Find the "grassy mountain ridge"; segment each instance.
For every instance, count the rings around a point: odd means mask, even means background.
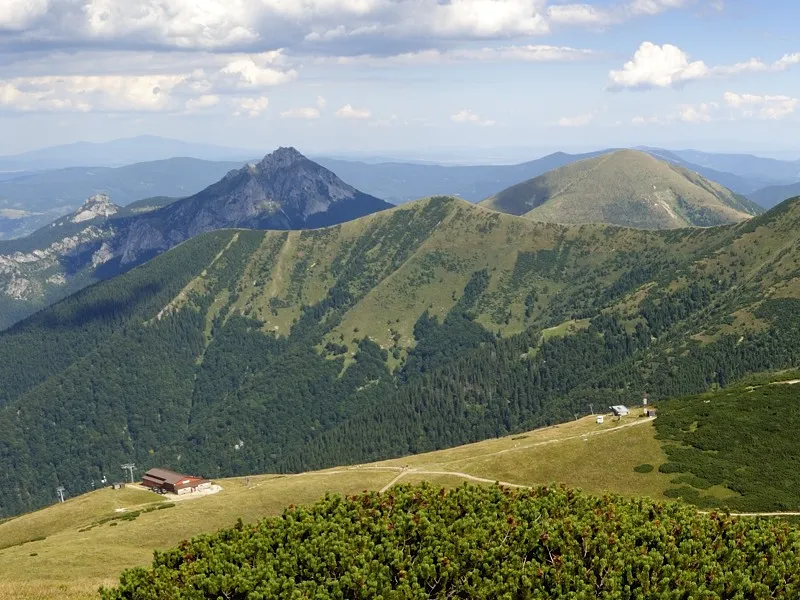
[[[710,226],[741,221],[761,212],[761,208],[743,197],[682,167],[662,161],[644,152],[622,150],[562,167],[539,177],[513,186],[483,201],[483,206],[511,214],[522,215],[535,220],[565,223],[604,223],[649,229],[662,229],[692,226]]]
[[[0,335],[0,380],[6,382],[0,402],[0,505],[8,515],[48,502],[57,482],[68,482],[74,491],[88,490],[89,481],[133,459],[140,467],[163,465],[219,476],[271,471],[292,472],[434,450],[561,421],[588,411],[589,405],[636,399],[647,389],[654,398],[698,392],[737,380],[747,373],[797,365],[800,349],[795,329],[780,326],[788,316],[800,313],[800,254],[796,246],[800,199],[741,224],[705,229],[646,231],[596,225],[562,226],[505,215],[450,198],[432,198],[324,229],[299,231],[223,231],[197,237],[118,278],[92,286]]]

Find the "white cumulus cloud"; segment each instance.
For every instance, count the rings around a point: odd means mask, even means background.
[[[371,118],[371,111],[367,109],[361,109],[355,108],[350,104],[346,104],[338,109],[335,114],[336,117],[342,119],[362,120]]]
[[[74,111],[85,112],[89,110],[120,111],[151,111],[164,110],[171,105],[174,90],[186,81],[187,76],[181,75],[94,75],[88,76],[75,75],[71,76],[49,76],[18,78],[0,82],[0,105],[12,110],[31,111]]]
[[[344,65],[363,65],[379,67],[395,65],[399,66],[423,64],[442,64],[484,62],[561,62],[593,58],[597,54],[589,49],[583,49],[564,46],[540,45],[512,45],[478,48],[455,48],[443,50],[432,48],[386,56],[364,55],[319,58],[319,62],[334,62]]]
[[[196,98],[191,98],[186,102],[185,107],[188,112],[194,112],[213,107],[220,103],[220,97],[212,94],[206,94]]]
[[[249,97],[241,98],[236,101],[236,111],[232,114],[236,117],[243,116],[245,115],[254,118],[259,116],[269,108],[269,101],[268,97],[262,96],[260,97]]]
[[[655,15],[670,10],[684,7],[689,4],[693,0],[633,0],[628,4],[628,9],[632,14],[641,15]]]
[[[36,60],[25,70],[42,74],[14,77],[0,78],[0,85],[4,91],[0,106],[6,110],[37,111],[97,111],[116,112],[139,111],[179,111],[194,112],[219,104],[223,97],[238,97],[244,95],[242,91],[256,92],[292,81],[298,74],[288,66],[282,50],[251,55],[237,54],[214,54],[201,56],[203,67],[183,54],[170,61],[153,60],[148,64],[148,56],[134,51],[131,56],[106,58],[101,57],[71,66],[61,55],[54,61]],[[137,60],[143,63],[140,73],[131,72],[137,65]],[[67,71],[95,74],[61,74]],[[115,64],[114,58],[124,59]]]
[[[771,72],[783,71],[800,63],[800,53],[787,54],[771,64],[755,58],[729,65],[721,65],[710,67],[702,60],[691,60],[688,54],[675,45],[665,44],[661,46],[648,42],[643,42],[630,61],[626,62],[621,70],[612,70],[609,75],[611,89],[634,89],[675,87],[693,81],[714,77],[722,77],[738,75],[744,73]]]
[[[599,8],[589,1],[572,3],[549,0],[164,0],[1,0],[0,5],[0,28],[15,31],[24,43],[59,40],[72,45],[90,44],[96,47],[132,46],[205,50],[244,49],[253,50],[285,45],[292,47],[337,43],[346,40],[372,47],[382,46],[387,38],[406,41],[413,45],[438,40],[474,40],[524,38],[550,33],[552,26],[589,26],[606,25],[643,15],[651,15],[688,4],[692,0],[620,0],[609,7]]]
[[[559,126],[564,127],[580,127],[587,126],[595,120],[597,113],[596,112],[570,117],[562,117],[555,123]]]
[[[659,46],[649,42],[643,42],[636,52],[632,60],[624,64],[622,70],[611,71],[610,76],[612,88],[618,89],[627,88],[668,87],[694,80],[701,79],[708,76],[710,72],[708,66],[702,61],[690,61],[688,54],[676,46],[669,44]]]
[[[234,59],[221,69],[220,73],[225,76],[231,76],[236,87],[243,88],[261,88],[274,86],[286,83],[296,78],[297,72],[293,69],[286,69],[281,66],[283,56],[281,51],[277,51]]]
[[[785,95],[763,95],[741,94],[726,91],[724,99],[728,106],[739,111],[741,115],[745,117],[769,120],[779,120],[787,117],[794,113],[798,106],[799,100]]]
[[[470,109],[461,109],[450,117],[453,122],[460,123],[469,123],[484,126],[491,126],[496,124],[496,121],[482,118]]]
[[[629,0],[629,1],[602,7],[586,3],[576,3],[556,4],[547,8],[547,16],[552,24],[570,26],[579,26],[591,28],[604,28],[611,25],[621,23],[636,17],[656,15],[671,10],[681,8],[691,3],[694,0]]]
[[[281,118],[290,119],[312,120],[320,118],[320,112],[317,108],[311,107],[299,107],[297,108],[291,108],[280,113]]]
[[[0,29],[8,29],[12,30],[23,29],[33,21],[47,12],[49,5],[49,0],[3,0],[0,3]]]
[[[719,108],[719,104],[714,101],[709,103],[702,103],[695,105],[689,105],[681,107],[678,113],[678,119],[683,122],[694,123],[710,122],[715,119],[713,113]]]

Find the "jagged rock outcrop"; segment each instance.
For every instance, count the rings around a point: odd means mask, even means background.
[[[110,198],[104,194],[97,194],[87,199],[79,209],[69,216],[69,220],[73,223],[79,223],[100,218],[107,218],[119,212],[120,207],[112,203]]]

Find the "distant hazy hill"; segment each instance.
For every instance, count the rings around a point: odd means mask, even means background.
[[[15,155],[0,156],[0,171],[57,169],[90,165],[97,166],[120,166],[147,161],[161,160],[176,157],[188,157],[212,161],[231,161],[244,162],[256,154],[254,151],[224,147],[210,144],[196,143],[148,135],[119,139],[101,143],[87,142],[80,142],[44,148]]]
[[[787,199],[800,195],[800,182],[792,184],[779,186],[772,186],[761,189],[748,195],[751,200],[767,208],[773,207]]]
[[[0,329],[5,328],[20,318],[99,279],[104,279],[134,266],[198,234],[222,228],[299,229],[332,225],[391,207],[388,203],[363,193],[345,183],[325,168],[307,159],[292,148],[281,148],[261,161],[227,173],[221,180],[195,195],[180,199],[160,197],[143,200],[123,209],[105,195],[93,196],[75,211],[38,230],[28,237],[0,242]]]
[[[756,156],[747,154],[711,153],[694,150],[677,150],[672,153],[693,164],[725,172],[735,173],[743,177],[754,178],[778,182],[783,181],[789,182],[794,181],[800,181],[800,160],[781,160]]]
[[[559,152],[531,161],[514,165],[449,166],[396,162],[371,163],[324,158],[316,159],[319,163],[333,171],[340,177],[366,192],[385,199],[396,204],[434,195],[455,196],[474,203],[506,187],[575,161],[599,155],[608,151],[601,151],[584,154],[570,154]]]
[[[79,167],[34,173],[0,182],[0,238],[21,237],[50,222],[60,215],[75,209],[88,197],[97,194],[110,195],[118,205],[123,206],[140,199],[158,196],[185,197],[197,192],[221,178],[232,169],[240,168],[244,162],[216,162],[187,158],[172,158],[134,164],[120,168],[98,167]]]
[[[762,173],[756,168],[748,166],[747,162],[742,162],[743,171],[730,171],[720,170],[704,165],[693,163],[680,154],[673,151],[658,148],[644,147],[633,148],[645,152],[655,157],[688,169],[710,180],[720,184],[737,193],[747,195],[766,186],[792,181],[784,178],[775,178],[770,176],[770,172]],[[727,166],[734,167],[740,163],[732,163]],[[709,164],[718,164],[714,160],[709,160]],[[752,157],[758,161],[760,157]],[[706,155],[712,157],[716,155]]]
[[[140,472],[156,465],[211,476],[294,472],[433,450],[567,420],[616,403],[640,402],[645,390],[655,400],[727,385],[749,373],[796,366],[800,352],[800,249],[797,244],[800,198],[743,223],[711,228],[650,231],[600,225],[557,225],[498,213],[455,199],[439,196],[325,228],[299,231],[221,230],[197,236],[127,273],[83,290],[0,334],[0,514],[11,514],[52,502],[55,485],[68,485],[71,494],[89,490],[103,473],[119,473],[119,464],[135,462]],[[241,171],[221,183],[241,191],[292,154],[286,153],[249,173]],[[198,207],[184,199],[145,216],[175,215],[176,207]],[[309,182],[318,190],[327,179],[314,177]],[[280,190],[281,177],[269,177],[269,184]],[[321,169],[299,162],[301,173]],[[99,202],[94,212],[114,209]]]
[[[598,157],[573,163],[507,189],[483,201],[481,205],[488,208],[541,221],[563,223],[602,223],[647,229],[666,229],[690,226],[710,226],[743,221],[764,210],[743,197],[682,167],[659,160],[646,153],[630,150],[622,150]]]

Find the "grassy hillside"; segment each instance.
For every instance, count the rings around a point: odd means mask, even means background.
[[[707,509],[712,506],[751,511],[799,511],[795,464],[800,456],[792,439],[796,430],[798,385],[783,382],[797,381],[797,371],[751,379],[733,388],[693,398],[659,401],[659,416],[655,421],[643,417],[641,408],[619,421],[609,417],[599,425],[592,416],[545,428],[431,453],[294,475],[266,475],[216,480],[224,489],[217,494],[175,503],[155,494],[130,487],[116,491],[108,489],[92,492],[53,506],[0,523],[0,596],[12,600],[93,598],[98,587],[114,585],[122,569],[151,563],[152,550],[176,546],[183,539],[234,525],[239,517],[248,524],[283,511],[287,506],[311,503],[328,493],[353,494],[366,490],[386,491],[400,485],[425,483],[452,488],[465,482],[486,486],[498,481],[515,488],[560,483],[600,496],[610,493],[662,501],[680,497]]]
[[[239,517],[248,522],[279,513],[288,505],[310,503],[327,493],[354,494],[366,489],[379,491],[392,483],[417,483],[424,480],[450,487],[474,479],[437,473],[462,473],[491,481],[500,480],[523,485],[545,484],[560,480],[599,494],[612,490],[629,496],[644,495],[664,499],[663,492],[669,485],[669,476],[656,472],[641,474],[632,470],[641,461],[658,465],[666,460],[650,423],[633,416],[623,422],[598,425],[590,418],[546,429],[439,452],[390,461],[289,476],[267,475],[249,477],[249,484],[242,478],[217,480],[224,489],[219,494],[177,503],[168,509],[145,512],[133,520],[101,520],[126,514],[115,509],[126,509],[128,513],[165,502],[160,496],[128,488],[116,491],[106,488],[0,524],[0,596],[13,600],[58,597],[68,599],[93,597],[99,585],[113,585],[122,569],[150,563],[153,548],[166,549],[188,537],[232,526]],[[627,456],[619,456],[620,447],[631,450]]]
[[[711,229],[652,232],[592,225],[568,227],[503,215],[450,198],[434,198],[326,229],[292,232],[223,231],[198,237],[120,277],[89,288],[0,335],[0,511],[10,515],[51,502],[57,484],[76,494],[131,460],[141,468],[159,465],[220,477],[259,472],[297,472],[446,448],[572,419],[595,406],[637,400],[646,389],[655,398],[697,393],[733,382],[749,373],[797,365],[800,340],[786,320],[800,314],[800,253],[796,246],[800,202],[791,202],[743,224]]]
[[[622,150],[613,153],[571,164],[511,187],[485,200],[481,204],[488,208],[541,221],[561,223],[603,223],[647,229],[665,229],[692,226],[709,226],[742,221],[763,211],[760,207],[727,189],[688,170],[639,151]]]

